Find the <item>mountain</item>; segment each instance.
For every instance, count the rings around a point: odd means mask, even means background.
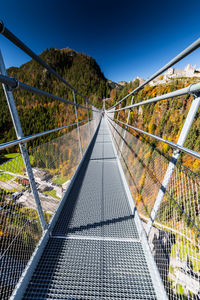
[[[102,108],[102,98],[109,96],[110,92],[110,88],[108,83],[96,61],[92,58],[82,53],[79,53],[69,48],[61,49],[50,48],[46,50],[39,56],[45,61],[61,75],[66,80],[85,96],[97,107]],[[74,108],[72,106],[40,96],[28,92],[17,89],[13,91],[24,134],[25,136],[54,128],[68,124],[75,122]],[[14,77],[23,82],[32,86],[72,101],[73,101],[72,91],[65,85],[36,62],[32,60],[19,67],[12,67],[7,70],[9,76]],[[0,143],[6,142],[16,138],[12,122],[2,87],[0,87]],[[86,116],[84,110],[79,110],[79,116],[80,120]],[[77,102],[83,104],[83,100],[77,95]],[[35,146],[36,140],[31,144]]]

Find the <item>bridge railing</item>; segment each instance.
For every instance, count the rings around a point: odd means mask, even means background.
[[[200,232],[199,229],[200,225],[199,214],[200,176],[190,170],[179,162],[177,162],[172,176],[155,219],[148,236],[149,244],[158,267],[166,289],[170,299],[178,299],[182,297],[190,295],[188,299],[196,299],[199,289],[200,246],[199,241]],[[143,136],[129,132],[116,123],[111,123],[110,127],[112,131],[114,140],[122,166],[124,171],[139,214],[145,228],[146,229],[159,191],[162,187],[162,181],[166,173],[171,157],[148,143]],[[123,143],[123,152],[120,151]],[[126,133],[124,138],[122,136]]]
[[[193,150],[183,147],[192,126],[198,115],[200,100],[200,83],[194,83],[189,86],[179,90],[139,102],[134,104],[134,95],[148,83],[167,69],[200,46],[200,39],[199,39],[151,77],[147,81],[118,102],[105,112],[107,116],[121,163],[125,173],[138,211],[145,228],[151,250],[159,270],[170,299],[198,299],[200,292],[200,217],[200,176],[180,163],[180,155],[185,155],[185,160],[196,159],[196,163],[200,158],[200,154]],[[187,115],[184,121],[177,143],[171,141],[136,127],[136,125],[130,124],[130,113],[135,110],[139,113],[137,108],[147,105],[152,111],[152,105],[158,109],[157,102],[161,102],[159,108],[164,100],[169,102],[173,101],[186,102],[187,100],[181,99],[184,95],[188,95],[193,98]],[[127,101],[128,105],[124,105],[123,101]]]
[[[49,229],[48,225],[57,211],[64,198],[66,192],[71,179],[81,160],[95,132],[99,122],[100,115],[100,111],[91,105],[87,99],[64,79],[53,69],[7,29],[4,26],[0,21],[0,31],[5,36],[65,84],[68,88],[72,89],[73,101],[49,93],[26,84],[8,76],[5,67],[1,51],[0,54],[0,81],[3,85],[4,91],[14,126],[17,139],[0,145],[0,151],[4,151],[4,155],[1,155],[0,170],[0,273],[2,274],[0,280],[0,289],[1,299],[8,299],[14,290],[41,238]],[[34,134],[34,135],[24,137],[21,124],[13,94],[13,89],[20,89],[61,102],[74,108],[71,118],[74,122],[70,124],[64,124],[59,127]],[[13,153],[11,148],[19,146],[21,154]],[[86,104],[79,104],[77,101],[77,95],[83,99]],[[37,141],[37,147],[30,146],[32,141]],[[11,153],[5,154],[5,150],[10,150]]]

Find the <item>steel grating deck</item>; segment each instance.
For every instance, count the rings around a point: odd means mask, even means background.
[[[23,299],[158,299],[152,277],[138,232],[134,217],[130,207],[116,158],[107,124],[103,118],[95,140],[82,166],[69,194],[55,227],[31,279]]]
[[[140,243],[124,242],[113,241],[56,239],[51,238],[47,245],[39,264],[34,274],[24,297],[24,299],[156,299],[154,290],[153,290],[147,265],[144,261],[144,255]],[[137,257],[137,259],[132,258]]]

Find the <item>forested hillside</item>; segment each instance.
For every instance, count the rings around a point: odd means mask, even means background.
[[[94,59],[86,55],[67,48],[62,50],[51,48],[46,50],[41,54],[41,58],[45,61],[61,75],[66,80],[77,89],[93,103],[96,107],[102,107],[102,98],[109,96],[110,90],[107,79],[105,78],[98,65]],[[75,122],[74,108],[72,106],[40,96],[18,89],[13,91],[23,130],[25,136]],[[65,85],[36,62],[32,60],[18,68],[14,67],[7,70],[9,76],[15,77],[21,81],[32,86],[46,91],[69,100],[73,101],[72,91]],[[0,143],[6,142],[16,138],[10,115],[2,87],[0,87]],[[84,109],[79,110],[79,120],[86,118]],[[83,103],[83,99],[77,97],[78,103]],[[33,146],[37,145],[38,141],[36,140],[32,142]],[[42,140],[46,141],[47,137]]]
[[[174,142],[177,142],[181,130],[192,101],[193,97],[192,95],[185,95],[162,101],[134,108],[131,112],[129,122],[132,125],[141,129]],[[169,84],[153,86],[148,85],[135,94],[133,103],[135,103],[160,95],[171,92],[175,90],[183,88],[194,82],[200,81],[198,78],[177,78],[176,80],[172,80]],[[198,111],[194,122],[188,136],[184,146],[198,152],[200,151],[200,120],[199,116],[200,112]],[[111,97],[110,101],[107,101],[107,106],[111,106],[125,96],[139,85],[139,81],[137,80],[128,84],[121,90],[116,89],[111,91]],[[193,170],[199,173],[200,167],[199,161],[187,155],[181,155],[182,162]],[[150,138],[145,137],[152,145],[156,146],[164,153],[172,154],[169,146],[163,143],[160,143]],[[127,110],[119,112],[118,119],[125,122],[127,117]],[[123,107],[130,104],[131,100],[131,96],[130,96],[116,108]],[[117,117],[117,112],[114,116]]]

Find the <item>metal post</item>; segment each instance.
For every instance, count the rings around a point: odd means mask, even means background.
[[[115,138],[116,133],[117,129],[116,131],[117,123],[115,121],[115,131],[113,135],[114,140]],[[117,115],[116,120],[118,120],[119,112],[117,110]]]
[[[105,111],[105,97],[103,100],[103,111]]]
[[[36,206],[41,224],[41,225],[44,231],[46,228],[46,223],[42,209],[41,204],[34,177],[32,169],[29,158],[28,151],[26,147],[22,142],[20,145],[19,143],[20,150],[24,161],[30,184],[33,195],[35,200]],[[14,126],[17,138],[18,139],[20,139],[24,137],[19,118],[14,99],[12,91],[12,89],[7,86],[8,85],[3,84],[3,87],[6,98],[9,108],[12,119]],[[1,51],[0,52],[0,73],[3,75],[7,76],[6,69],[4,64],[3,57]]]
[[[148,236],[160,206],[171,177],[173,173],[175,166],[180,154],[180,150],[177,149],[173,151],[173,153],[172,158],[169,164],[164,178],[161,187],[159,191],[153,208],[151,214],[149,221],[148,220],[146,231]],[[187,116],[180,134],[177,144],[181,146],[183,146],[196,114],[200,104],[200,99],[199,95],[194,95],[194,98]]]
[[[89,113],[88,102],[86,98],[86,105],[87,115],[89,130],[89,134],[91,138],[91,131],[90,124]]]
[[[74,108],[75,107],[76,118],[77,122],[76,120],[78,133],[79,145],[81,157],[82,155],[83,157],[82,153],[82,149],[80,135],[79,123],[78,118],[77,106],[75,104]],[[74,103],[77,104],[76,99],[75,92],[73,89],[73,95]]]
[[[93,111],[94,107],[93,105],[92,108],[92,120],[96,121],[95,122],[95,127],[97,127],[97,121],[95,115],[96,117],[96,112]]]
[[[124,133],[123,136],[122,143],[120,151],[119,158],[121,158],[122,151],[123,151],[124,142],[126,135],[127,126],[129,123],[129,119],[131,110],[129,109],[128,113],[127,120]],[[131,99],[131,106],[133,104],[134,94]]]

